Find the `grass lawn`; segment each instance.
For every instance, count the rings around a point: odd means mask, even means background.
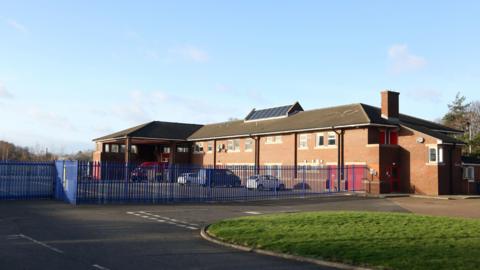
[[[280,252],[383,269],[480,269],[480,220],[426,216],[411,214],[368,212],[310,212],[306,213],[281,214],[245,217],[226,220],[214,224],[209,227],[208,233],[225,241],[242,245]]]

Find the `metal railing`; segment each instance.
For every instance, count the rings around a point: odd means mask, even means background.
[[[46,199],[53,198],[55,185],[55,178],[56,172],[54,163],[50,162],[28,162],[6,161],[0,161],[0,200],[16,200],[39,199]]]
[[[79,162],[78,169],[76,203],[155,203],[185,201],[221,201],[258,200],[272,198],[281,198],[304,197],[322,194],[346,192],[361,192],[365,190],[364,183],[368,176],[368,167],[363,165],[348,165],[340,169],[336,166],[245,166],[241,165],[229,166],[215,166],[175,165],[152,164]],[[337,178],[338,172],[343,173],[343,179]]]

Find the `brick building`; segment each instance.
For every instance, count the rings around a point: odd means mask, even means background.
[[[95,139],[97,147],[94,157],[94,161],[155,161],[173,163],[187,163],[199,165],[243,165],[280,167],[285,166],[326,166],[365,165],[370,168],[370,177],[367,191],[373,193],[383,193],[398,192],[434,195],[474,193],[463,176],[461,150],[464,144],[451,136],[463,132],[436,123],[399,113],[399,92],[382,91],[380,108],[360,103],[305,111],[298,102],[292,105],[260,110],[253,109],[244,119],[213,124],[202,125],[162,122],[155,121]]]

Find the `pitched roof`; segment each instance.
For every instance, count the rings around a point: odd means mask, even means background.
[[[329,129],[333,127],[340,127],[372,125],[397,126],[401,124],[446,142],[453,143],[460,143],[462,142],[446,135],[443,133],[457,133],[461,131],[450,128],[440,124],[403,114],[400,114],[398,121],[387,120],[381,117],[381,108],[359,103],[332,107],[324,108],[298,112],[285,118],[271,119],[267,121],[256,121],[252,122],[240,120],[205,125],[192,134],[188,139],[193,140],[242,136],[246,136],[269,133],[284,133],[302,130]]]
[[[155,139],[178,140],[186,140],[191,134],[203,126],[202,125],[170,122],[153,121],[151,122],[145,123],[137,126],[94,139],[93,141],[99,141],[118,138],[132,137],[145,138]]]
[[[245,121],[241,120],[205,125],[195,132],[189,138],[190,140],[242,136],[246,136],[267,133],[274,133],[289,132],[299,130],[303,130],[329,128],[336,126],[364,125],[372,123],[364,111],[361,104],[351,104],[340,106],[304,111],[300,111],[288,117],[268,120],[269,121]]]

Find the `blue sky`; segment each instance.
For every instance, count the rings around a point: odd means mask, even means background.
[[[447,111],[447,105],[459,90],[471,100],[478,100],[480,91],[480,4],[476,1],[354,1],[66,1],[0,1],[0,138],[25,146],[46,146],[55,151],[70,152],[93,147],[91,139],[121,129],[152,120],[204,123],[223,121],[231,117],[243,118],[253,107],[259,108],[289,104],[297,100],[307,109],[359,102],[379,106],[381,90],[386,88],[401,92],[400,101],[401,112],[429,119],[439,118]]]

